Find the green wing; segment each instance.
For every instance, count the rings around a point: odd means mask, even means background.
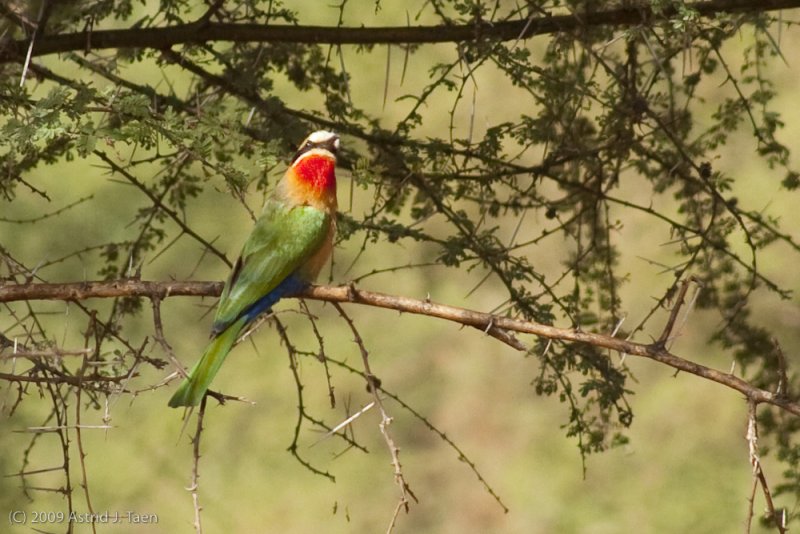
[[[254,304],[270,292],[297,269],[322,246],[329,231],[330,217],[323,211],[307,206],[289,206],[274,200],[269,202],[244,245],[242,252],[223,291],[214,320],[214,332],[219,333],[232,323]]]

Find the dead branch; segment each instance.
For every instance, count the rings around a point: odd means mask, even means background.
[[[748,500],[749,501],[748,512],[746,522],[746,532],[749,534],[752,521],[756,489],[760,485],[762,489],[767,507],[767,519],[773,523],[780,534],[786,534],[786,519],[784,511],[775,508],[770,489],[761,465],[758,449],[758,435],[756,411],[756,404],[751,401],[748,404],[748,424],[746,438],[748,442],[749,456],[750,463],[752,467],[753,479],[753,483],[751,493]]]

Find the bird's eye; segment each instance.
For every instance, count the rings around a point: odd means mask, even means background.
[[[311,141],[307,141],[305,146],[309,148],[313,146],[313,143]]]

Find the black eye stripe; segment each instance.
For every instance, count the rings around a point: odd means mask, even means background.
[[[302,155],[314,149],[322,149],[332,153],[331,154],[335,156],[339,148],[339,137],[334,135],[322,141],[315,142],[307,138],[300,146],[292,159],[292,164]]]

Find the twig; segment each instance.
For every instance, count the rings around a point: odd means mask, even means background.
[[[678,292],[678,294],[674,301],[673,306],[666,324],[659,338],[656,343],[656,346],[665,347],[673,331],[676,319],[683,304],[687,290],[692,278],[687,278],[681,282]]]
[[[22,375],[6,373],[0,373],[0,380],[4,380],[14,382],[28,382],[44,384],[67,384],[79,387],[86,388],[87,384],[96,383],[118,383],[127,380],[129,376],[96,376],[81,378],[74,376],[61,374],[54,376],[42,376]]]
[[[758,434],[756,418],[756,403],[752,401],[748,401],[748,425],[746,437],[748,443],[749,459],[752,466],[753,478],[753,486],[749,500],[748,514],[746,524],[747,527],[746,532],[750,533],[750,529],[752,520],[756,487],[760,485],[764,495],[768,511],[767,515],[767,519],[774,524],[780,534],[786,534],[786,520],[785,513],[782,509],[780,513],[775,509],[770,490],[765,476],[762,469],[758,452]]]
[[[300,303],[311,325],[314,334],[317,340],[319,347],[318,359],[323,363],[325,373],[329,399],[331,408],[336,408],[336,401],[330,373],[328,366],[326,353],[324,347],[324,339],[317,327],[314,315],[310,311],[306,303],[303,299],[300,299]]]
[[[203,428],[203,419],[206,406],[207,396],[203,396],[197,415],[197,425],[195,434],[192,439],[193,451],[193,462],[191,480],[191,486],[187,489],[191,492],[194,511],[194,529],[197,534],[202,534],[201,512],[202,508],[199,498],[199,472],[200,450],[200,441]]]
[[[388,414],[379,395],[380,382],[371,371],[368,352],[359,333],[352,320],[338,303],[333,303],[341,317],[345,320],[354,336],[354,341],[359,348],[364,368],[364,375],[367,382],[367,388],[372,394],[381,414],[381,420],[379,427],[390,453],[393,467],[395,481],[400,490],[400,498],[387,530],[387,534],[393,531],[398,515],[401,510],[408,512],[410,503],[409,497],[416,502],[419,502],[405,479],[399,457],[399,449],[396,445],[388,429],[393,420]]]
[[[333,435],[345,427],[349,425],[376,405],[374,400],[335,426],[315,442],[308,447],[312,447],[317,444]]]
[[[57,433],[65,430],[78,429],[101,429],[105,430],[113,428],[111,425],[84,425],[76,423],[75,425],[60,425],[38,426],[29,426],[25,428],[24,432],[41,433]],[[23,431],[14,431],[18,433]]]
[[[92,353],[93,349],[60,349],[55,347],[51,350],[23,350],[9,353],[4,355],[0,353],[0,360],[5,360],[17,358],[60,358],[64,356],[85,356]],[[3,349],[0,346],[0,351]]]
[[[175,355],[173,349],[166,339],[164,334],[160,311],[160,304],[161,300],[160,296],[151,296],[151,302],[153,311],[154,331],[154,336],[156,340],[161,346],[167,354],[170,360],[181,376],[185,378],[189,376],[183,366]]]
[[[32,55],[37,33],[37,29],[34,29],[31,34],[30,41],[28,46],[26,55],[20,80],[19,87],[24,87],[24,85],[27,74],[31,61]]]
[[[275,316],[274,321],[279,334],[287,350],[290,362],[290,366],[296,387],[298,403],[298,416],[294,431],[292,442],[287,449],[295,458],[299,463],[314,473],[325,477],[335,483],[335,477],[330,473],[319,469],[315,467],[299,455],[298,446],[300,432],[303,420],[306,419],[313,421],[307,414],[305,410],[303,391],[303,387],[298,370],[297,353],[296,349],[290,340],[286,329],[280,321]]]
[[[399,404],[403,408],[424,424],[427,428],[433,432],[449,446],[457,455],[458,460],[466,464],[491,496],[496,500],[506,514],[509,510],[502,500],[479,471],[477,466],[457,444],[441,430],[434,425],[431,421],[398,396],[392,392],[387,390],[381,385],[379,390]],[[363,376],[363,372],[359,371],[343,361],[331,359],[330,362],[353,373]],[[374,405],[374,401],[368,405],[369,406]]]
[[[162,211],[186,234],[190,236],[203,245],[205,249],[211,252],[221,259],[230,269],[234,266],[227,257],[227,256],[198,234],[186,224],[182,217],[173,209],[166,205],[132,174],[123,167],[115,162],[105,153],[99,150],[95,150],[94,154],[106,163],[112,171],[121,175],[132,184],[145,194],[153,203],[153,205]]]
[[[789,396],[788,388],[789,382],[787,371],[787,366],[785,357],[781,347],[777,339],[773,338],[772,342],[775,348],[778,361],[778,367],[779,371],[778,384],[775,393],[776,396],[785,397]]]
[[[0,222],[16,224],[34,224],[46,219],[57,216],[78,205],[94,198],[93,194],[81,198],[57,210],[33,217],[18,219],[12,219],[4,217],[0,217]]]
[[[75,418],[75,434],[78,447],[79,459],[81,470],[82,483],[87,509],[90,515],[94,516],[94,511],[91,500],[85,458],[87,456],[83,446],[81,416],[82,408],[81,397],[83,389],[80,387],[76,387]],[[88,355],[84,355],[83,363],[78,375],[81,379],[87,367]],[[96,534],[96,526],[93,520],[91,526],[92,532]]]
[[[25,16],[23,8],[22,12],[12,9],[12,6],[16,8],[21,8],[25,6],[14,5],[10,3],[0,4],[0,15],[9,20],[19,27],[27,32],[32,32],[36,27],[36,23]]]

